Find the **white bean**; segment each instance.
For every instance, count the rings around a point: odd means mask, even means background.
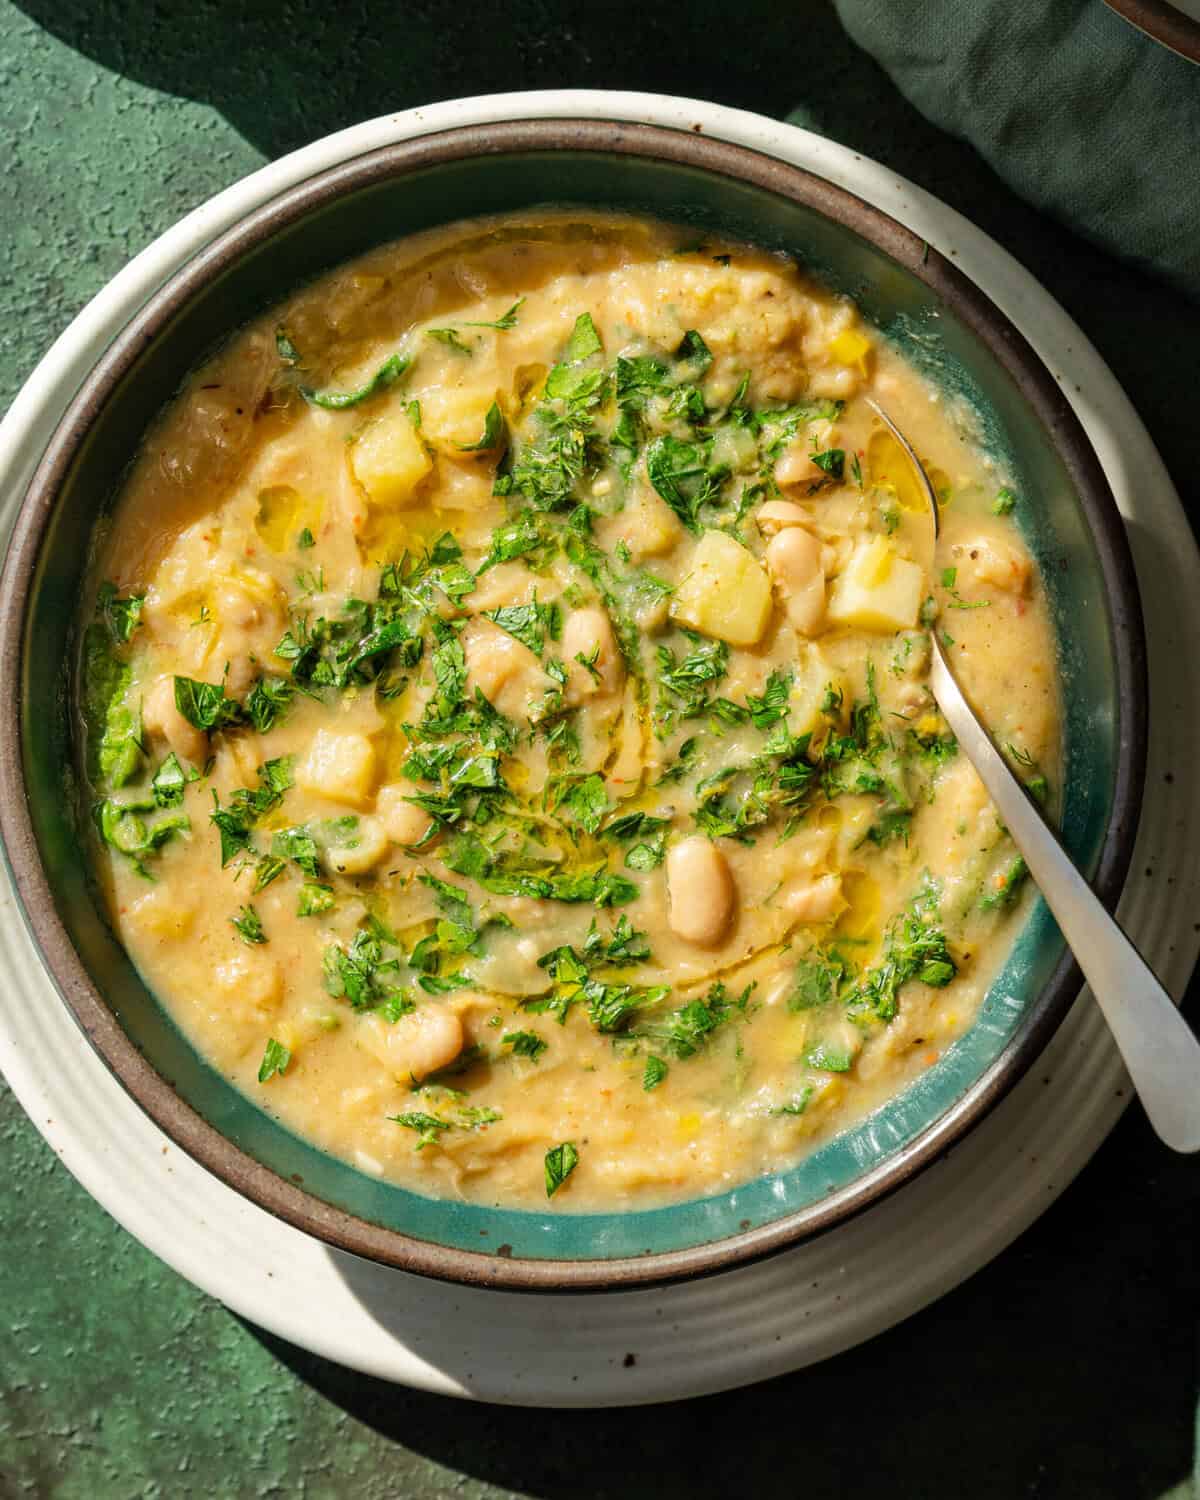
[[[735,891],[733,879],[724,856],[712,842],[702,835],[694,835],[673,846],[667,854],[666,873],[669,903],[668,924],[673,932],[686,941],[702,947],[713,947],[724,937],[734,913]]]
[[[845,904],[841,891],[841,875],[827,874],[794,889],[786,895],[785,902],[788,911],[800,922],[806,924],[827,923]]]
[[[607,613],[602,608],[591,606],[570,611],[563,626],[561,648],[563,660],[569,672],[564,692],[564,702],[575,708],[592,697],[616,695],[624,685],[624,666]],[[591,662],[591,670],[576,659],[579,655]]]
[[[434,1004],[425,1004],[391,1025],[378,1016],[367,1017],[360,1024],[358,1040],[396,1079],[417,1081],[449,1065],[461,1053],[464,1042],[464,1031],[459,1017],[452,1009]]]
[[[395,844],[409,846],[417,844],[426,836],[433,821],[428,814],[408,800],[414,795],[416,788],[408,782],[394,782],[381,787],[376,798],[376,809],[387,837]]]
[[[360,817],[354,830],[349,835],[345,844],[330,847],[324,850],[324,859],[329,868],[337,874],[353,875],[362,873],[378,863],[387,853],[390,847],[390,841],[380,820],[372,817]]]
[[[831,448],[836,444],[837,430],[830,422],[819,421],[810,424],[805,434],[793,441],[776,462],[773,473],[777,485],[784,487],[825,480],[830,476],[814,461],[813,455]]]
[[[197,764],[203,764],[208,754],[208,736],[186,719],[176,706],[173,676],[164,676],[154,683],[146,695],[143,706],[143,725],[148,734],[162,738],[181,759]]]
[[[811,519],[809,512],[803,507],[795,502],[783,500],[773,500],[762,504],[754,516],[761,531],[768,536],[785,527],[808,524]]]
[[[817,635],[824,622],[826,598],[821,543],[803,527],[789,526],[777,534],[766,547],[765,559],[789,620],[794,629],[806,636]]]
[[[964,582],[971,581],[1000,588],[1018,594],[1025,593],[1032,569],[1030,559],[1022,548],[999,538],[982,537],[954,549],[956,555],[966,554],[962,570]]]
[[[478,688],[493,706],[507,717],[520,719],[527,716],[530,701],[538,696],[543,687],[552,686],[544,677],[540,663],[532,651],[507,633],[485,620],[474,620],[462,636],[468,672],[467,685],[469,697]]]

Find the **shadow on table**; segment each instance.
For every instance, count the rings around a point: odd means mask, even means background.
[[[820,56],[822,71],[836,40],[844,56],[853,51],[828,4],[815,0],[784,6],[773,0],[739,0],[736,44],[732,44],[724,0],[691,0],[694,24],[708,11],[716,24],[683,26],[679,9],[661,5],[574,4],[556,0],[510,0],[501,8],[409,0],[403,5],[381,6],[361,0],[288,0],[278,5],[249,0],[163,0],[152,6],[107,0],[17,0],[20,9],[69,46],[115,71],[160,90],[210,103],[248,140],[271,156],[366,118],[437,100],[489,92],[564,87],[615,87],[705,97],[779,116],[793,105],[801,72],[797,56],[799,25],[805,55]],[[784,66],[766,66],[769,60],[790,59]]]
[[[656,1407],[554,1412],[461,1404],[361,1377],[253,1329],[255,1336],[322,1395],[377,1432],[457,1472],[543,1500],[654,1495],[662,1500],[894,1494],[938,1500],[1013,1500],[1161,1500],[1189,1474],[1196,1380],[1197,1273],[1193,1237],[1200,1189],[1193,1166],[1159,1148],[1135,1108],[1065,1198],[993,1265],[908,1323],[821,1366],[738,1392]],[[350,1281],[384,1327],[395,1320],[375,1277]]]
[[[64,44],[105,67],[153,88],[211,105],[249,142],[271,157],[366,118],[437,100],[490,92],[555,87],[621,88],[680,94],[780,116],[799,104],[810,127],[883,162],[950,203],[1011,250],[1079,319],[1148,419],[1169,467],[1196,505],[1200,450],[1191,406],[1177,397],[1200,337],[1200,308],[1091,247],[1014,196],[969,146],[935,129],[904,99],[881,68],[845,35],[828,0],[739,0],[692,0],[682,26],[679,8],[650,4],[577,3],[573,0],[509,0],[500,12],[423,0],[383,8],[363,0],[290,0],[268,5],[249,0],[159,0],[153,7],[112,0],[13,0],[17,7]]]

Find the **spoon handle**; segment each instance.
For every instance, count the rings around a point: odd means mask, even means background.
[[[1200,1044],[1157,978],[1081,875],[969,706],[934,637],[932,641],[931,686],[941,711],[984,784],[1076,958],[1104,1014],[1153,1127],[1165,1143],[1178,1152],[1200,1151]]]

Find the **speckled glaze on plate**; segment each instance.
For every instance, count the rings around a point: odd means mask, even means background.
[[[1079,979],[1046,908],[1036,901],[969,1029],[894,1098],[785,1169],[663,1207],[587,1213],[548,1212],[434,1198],[368,1175],[306,1143],[258,1108],[195,1052],[154,999],[96,908],[79,856],[78,808],[62,793],[73,755],[62,663],[74,657],[71,621],[98,501],[113,494],[145,428],[222,330],[235,328],[287,289],[371,245],[482,212],[523,212],[545,201],[652,213],[697,233],[729,231],[797,255],[857,305],[948,396],[965,395],[1018,492],[1028,541],[1038,559],[1057,635],[1064,701],[1063,841],[1106,899],[1115,899],[1132,850],[1144,761],[1144,644],[1131,559],[1114,501],[1086,437],[1050,376],[1015,328],[951,261],[880,211],[808,171],[693,131],[570,118],[458,128],[370,152],[279,195],[205,248],[137,314],[89,376],[37,468],[15,525],[0,597],[0,654],[21,665],[0,695],[0,823],[22,900],[43,956],[82,1027],[128,1090],[181,1147],[260,1205],[339,1248],[407,1270],[477,1285],[529,1289],[612,1289],[725,1270],[829,1229],[906,1182],[970,1130],[1028,1068],[1066,1011]]]
[[[1031,1221],[1082,1165],[1121,1110],[1126,1082],[1098,1015],[1086,1000],[1076,1007],[1035,1070],[947,1161],[850,1224],[769,1262],[688,1286],[605,1297],[519,1297],[438,1286],[327,1251],[247,1204],[170,1146],[119,1089],[73,1027],[37,969],[9,893],[0,920],[0,947],[10,983],[0,997],[0,1061],[28,1111],[72,1170],[119,1220],[183,1274],[275,1333],[361,1369],[428,1388],[487,1399],[545,1404],[594,1404],[665,1399],[726,1387],[810,1363],[888,1326],[971,1273]],[[1042,349],[1089,432],[1129,522],[1139,564],[1160,583],[1145,599],[1155,688],[1149,785],[1136,861],[1120,914],[1171,987],[1181,989],[1195,956],[1196,876],[1183,861],[1166,891],[1143,878],[1143,869],[1189,847],[1200,833],[1200,803],[1186,790],[1167,791],[1162,776],[1184,760],[1200,697],[1198,670],[1182,646],[1200,630],[1200,565],[1177,499],[1133,410],[1076,327],[1011,259],[957,216],[882,168],[794,128],[689,101],[571,93],[464,101],[370,123],[287,159],[216,200],[141,257],[50,354],[18,400],[19,430],[48,432],[99,347],[200,236],[210,235],[288,182],[400,136],[508,116],[573,113],[694,125],[796,161],[878,203],[963,266]],[[26,477],[40,450],[16,452],[12,423],[0,429],[0,462],[14,489]]]

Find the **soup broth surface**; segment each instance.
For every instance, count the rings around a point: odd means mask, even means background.
[[[82,654],[80,705],[96,872],[115,932],[164,1006],[211,1062],[287,1126],[365,1171],[430,1194],[560,1210],[655,1206],[777,1171],[902,1090],[968,1028],[1019,927],[1028,894],[1023,864],[929,694],[929,630],[938,630],[967,689],[1036,796],[1052,797],[1060,744],[1055,650],[1042,586],[1013,518],[1020,503],[956,411],[840,299],[784,258],[652,222],[561,213],[459,226],[380,249],[323,278],[236,335],[188,382],[147,437],[99,544]],[[919,451],[945,504],[935,558],[915,474],[865,398],[882,403]]]

